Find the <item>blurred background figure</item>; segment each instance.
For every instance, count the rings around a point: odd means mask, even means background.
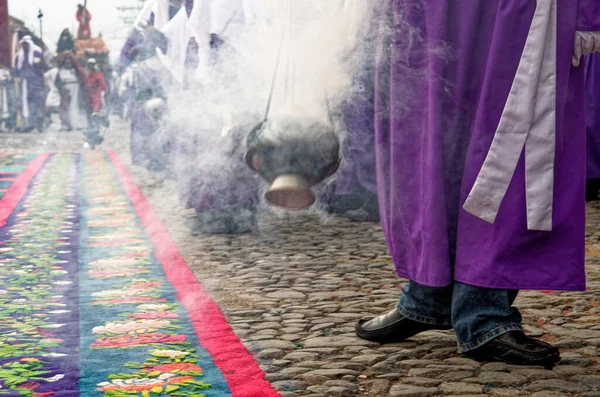
[[[120,96],[129,96],[131,109],[131,136],[130,147],[132,163],[152,169],[158,165],[151,162],[151,137],[157,131],[160,121],[161,111],[159,107],[166,106],[168,89],[172,89],[176,84],[168,70],[162,65],[157,56],[157,50],[164,53],[167,48],[167,38],[160,32],[151,26],[140,33],[140,40],[130,43],[131,47],[125,55],[130,64],[122,77],[120,87]],[[150,101],[160,106],[148,106]]]
[[[68,29],[64,29],[59,38],[57,46],[57,55],[65,53],[73,53],[75,49],[75,43],[73,37]]]
[[[9,69],[0,67],[0,127],[10,131],[15,127],[16,116],[15,99],[15,89],[13,77]]]
[[[50,125],[53,123],[52,116],[59,113],[61,99],[60,92],[56,84],[56,82],[58,77],[59,69],[56,65],[56,61],[53,61],[51,67],[45,74],[45,83],[47,90],[45,106],[46,104],[46,110],[47,124]]]
[[[191,226],[195,232],[214,234],[237,234],[253,232],[257,226],[256,213],[259,202],[258,181],[243,161],[246,135],[260,120],[244,113],[245,105],[220,107],[216,104],[205,103],[201,122],[196,121],[194,115],[186,115],[180,111],[173,115],[180,127],[176,136],[175,170],[180,198],[184,205],[197,211]],[[228,97],[230,101],[236,101],[242,85],[240,43],[247,25],[246,11],[241,0],[215,0],[207,2],[187,1],[171,24],[187,24],[187,29],[178,30],[173,26],[165,27],[177,52],[167,63],[175,72],[175,76],[181,81],[193,81],[197,84],[189,95],[189,101],[197,101],[199,96],[218,98],[219,94]]]
[[[104,73],[99,70],[97,62],[94,58],[89,59],[87,64],[88,72],[87,81],[88,85],[91,109],[92,113],[101,113],[104,108],[105,101],[104,94],[108,91],[108,87],[104,77]]]
[[[43,55],[42,49],[35,44],[30,36],[24,36],[20,42],[20,48],[15,61],[15,72],[19,80],[19,106],[22,123],[21,132],[30,132],[36,129],[40,132],[44,130],[45,108],[45,101],[44,78]]]
[[[68,131],[75,129],[83,129],[87,127],[91,108],[89,98],[86,73],[83,69],[69,53],[59,58],[58,62],[59,70],[57,77],[56,84],[59,90],[61,99],[60,104],[60,117],[63,130]]]

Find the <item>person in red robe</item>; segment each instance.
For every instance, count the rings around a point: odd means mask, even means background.
[[[104,75],[99,69],[96,60],[92,58],[88,62],[88,68],[89,72],[87,80],[88,81],[89,93],[90,101],[93,113],[100,113],[103,109],[103,103],[102,99],[103,93],[109,91],[105,79]]]
[[[76,14],[76,18],[79,23],[78,35],[78,39],[89,39],[91,36],[91,26],[90,28],[91,15],[87,9],[84,5],[78,4],[78,10]]]

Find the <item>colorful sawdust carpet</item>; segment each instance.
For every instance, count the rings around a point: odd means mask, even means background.
[[[190,397],[211,396],[269,397],[278,395],[264,378],[264,374],[233,332],[219,308],[201,287],[148,202],[113,152],[27,157],[29,162],[16,179],[11,190],[0,203],[0,207],[10,212],[0,230],[0,396],[186,396]]]
[[[8,154],[4,155],[0,154],[0,199],[6,194],[11,186],[19,176],[36,157],[35,155],[25,154]]]

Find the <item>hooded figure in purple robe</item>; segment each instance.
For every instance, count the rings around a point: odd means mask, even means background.
[[[195,115],[196,108],[187,110],[188,115],[180,120],[176,140],[175,171],[181,200],[186,207],[195,209],[197,214],[191,227],[197,232],[212,234],[235,234],[252,232],[256,226],[256,207],[258,203],[258,182],[244,161],[246,135],[259,121],[251,118],[241,122],[237,119],[234,126],[228,115],[222,114],[218,105],[211,109],[203,108],[204,115]],[[243,9],[239,0],[212,0],[198,3],[190,14],[191,41],[182,42],[181,48],[187,48],[186,70],[190,71],[202,66],[200,74],[205,83],[235,87],[239,82],[235,73],[236,40],[244,23]],[[197,73],[193,83],[198,85],[187,94],[200,96],[211,89],[200,83]],[[194,98],[188,98],[187,103],[194,103]]]
[[[121,87],[121,94],[129,92],[131,96],[131,136],[130,147],[132,164],[144,166],[151,170],[162,170],[164,166],[164,160],[162,156],[162,151],[157,151],[154,145],[153,138],[161,123],[160,113],[165,113],[159,108],[167,104],[169,91],[177,84],[167,69],[161,64],[156,55],[156,51],[166,51],[167,45],[167,39],[163,34],[151,27],[141,32],[143,39],[140,44],[132,48],[130,53],[134,61],[123,75],[124,81]],[[151,101],[158,101],[158,107],[153,105]],[[154,109],[157,117],[154,117],[150,109]]]
[[[558,349],[523,334],[520,313],[512,304],[519,289],[585,290],[584,248],[585,218],[585,79],[581,56],[600,50],[600,2],[591,0],[386,0],[377,53],[375,116],[379,202],[382,224],[399,275],[409,279],[397,308],[374,319],[357,323],[358,336],[383,343],[402,340],[429,329],[455,329],[461,354],[482,361],[504,361],[515,364],[553,366],[559,359]]]
[[[31,36],[24,36],[20,42],[20,48],[16,58],[15,67],[15,73],[19,79],[19,108],[22,121],[22,132],[29,132],[36,128],[39,132],[43,131],[45,115],[45,94],[44,79],[43,50],[33,42]]]
[[[587,112],[586,116],[587,126],[587,166],[586,201],[593,201],[599,199],[600,183],[600,54],[594,54],[586,57],[586,78],[587,100]]]

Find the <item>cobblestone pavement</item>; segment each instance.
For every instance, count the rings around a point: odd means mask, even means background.
[[[538,367],[519,367],[498,363],[482,364],[457,356],[454,336],[450,331],[426,332],[406,342],[383,346],[358,339],[353,332],[356,319],[385,312],[396,304],[403,280],[396,278],[380,227],[370,223],[356,223],[315,213],[291,216],[268,213],[261,215],[260,233],[241,236],[214,236],[194,235],[188,227],[194,214],[179,207],[173,182],[134,167],[133,174],[168,228],[194,272],[221,306],[237,334],[252,352],[276,388],[285,396],[402,396],[421,397],[443,395],[478,396],[600,396],[600,203],[588,207],[587,252],[588,290],[584,292],[555,292],[522,291],[516,303],[523,313],[525,327],[529,334],[560,346],[563,362],[551,371]],[[0,134],[0,149],[32,151],[82,150],[80,134],[71,133],[49,133],[45,135],[18,135]],[[126,124],[117,121],[107,135],[106,147],[113,147],[128,162]]]

